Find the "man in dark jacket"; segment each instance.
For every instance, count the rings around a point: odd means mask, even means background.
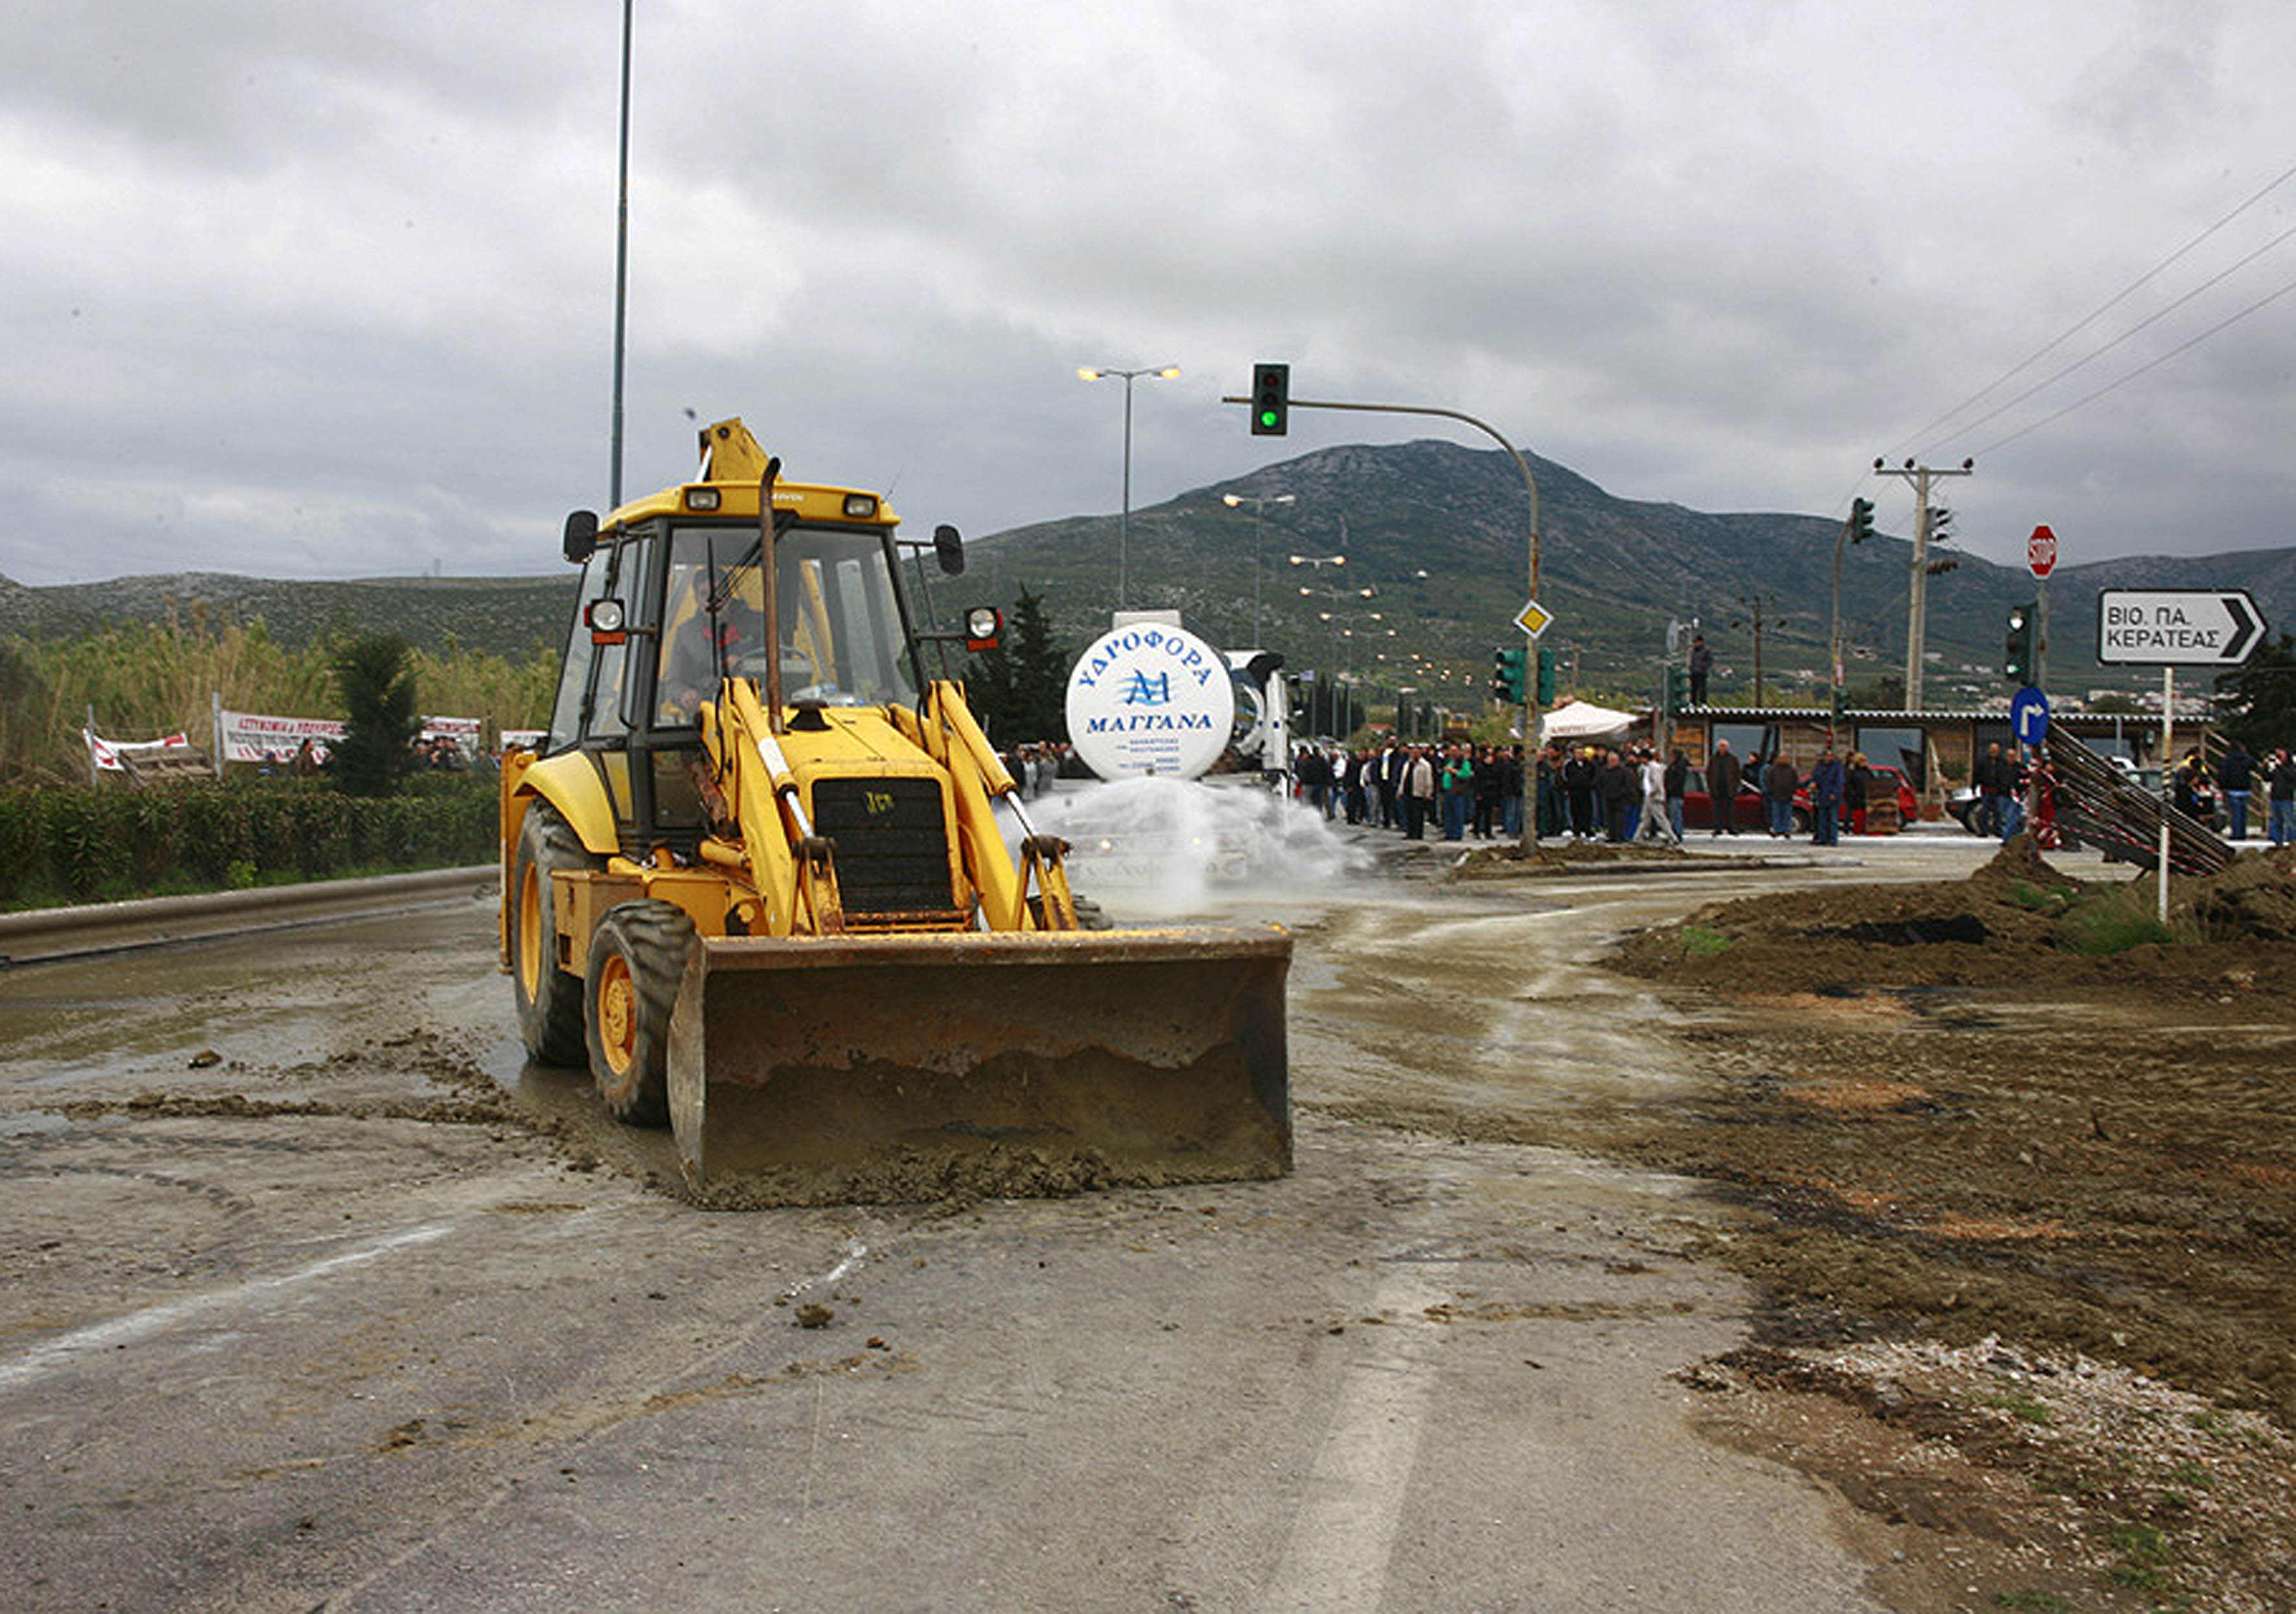
[[[1598,783],[1607,840],[1617,843],[1630,839],[1632,810],[1640,795],[1638,778],[1614,747],[1605,751],[1599,775]]]
[[[1772,757],[1763,777],[1764,791],[1771,836],[1789,839],[1792,832],[1792,798],[1800,780],[1798,772],[1781,750]]]
[[[2267,772],[2268,802],[2267,829],[2272,844],[2276,846],[2296,843],[2296,760],[2285,745],[2273,753]]]
[[[1824,748],[1811,773],[1811,812],[1814,844],[1836,845],[1847,781],[1845,767],[1830,744]]]
[[[2218,770],[2218,782],[2225,798],[2229,817],[2229,840],[2244,840],[2248,808],[2257,762],[2236,739],[2231,741]]]
[[[1712,835],[1734,834],[1734,803],[1742,780],[1740,760],[1731,752],[1726,738],[1715,741],[1707,770],[1707,782],[1712,806]]]
[[[1980,795],[1978,813],[1979,834],[1989,838],[2002,836],[2006,799],[2014,786],[2015,766],[2004,755],[2002,747],[1997,742],[1989,745],[1986,754],[1973,765],[1972,781]]]
[[[1568,808],[1570,832],[1581,840],[1594,838],[1599,824],[1596,785],[1600,770],[1588,747],[1581,747],[1568,753],[1560,772]]]
[[[1671,751],[1664,770],[1663,783],[1666,810],[1676,843],[1679,844],[1682,837],[1684,819],[1684,803],[1686,794],[1688,766],[1685,755],[1678,747]]]

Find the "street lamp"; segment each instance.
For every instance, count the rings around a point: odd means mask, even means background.
[[[1296,502],[1296,496],[1289,493],[1268,496],[1258,495],[1245,496],[1230,493],[1222,495],[1222,503],[1232,509],[1249,502],[1253,506],[1253,565],[1254,605],[1251,645],[1255,649],[1262,646],[1261,577],[1261,557],[1260,553],[1264,509],[1269,504],[1289,505]]]
[[[1135,380],[1143,376],[1159,379],[1177,379],[1181,373],[1177,364],[1136,370],[1081,366],[1077,371],[1078,377],[1087,382],[1120,377],[1125,384],[1122,501],[1119,525],[1119,610],[1127,608],[1128,584],[1128,576],[1129,491],[1132,425],[1132,391]]]

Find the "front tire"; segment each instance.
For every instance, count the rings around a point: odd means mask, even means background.
[[[595,869],[600,861],[585,848],[560,813],[538,801],[526,812],[512,870],[510,933],[514,996],[522,1038],[529,1057],[539,1064],[578,1067],[584,1059],[582,977],[559,967],[560,948],[551,878],[553,872]]]
[[[671,1012],[697,937],[691,918],[673,902],[647,899],[619,904],[603,915],[592,938],[583,993],[586,1051],[594,1085],[610,1112],[625,1123],[659,1127],[668,1124],[667,1042]]]

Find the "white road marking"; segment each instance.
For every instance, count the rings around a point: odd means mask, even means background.
[[[190,1319],[207,1313],[227,1312],[258,1299],[361,1265],[405,1248],[434,1241],[453,1231],[455,1223],[438,1223],[404,1231],[365,1246],[341,1252],[292,1272],[258,1279],[150,1307],[56,1337],[0,1365],[0,1395],[21,1388],[70,1366],[83,1355],[152,1337]]]
[[[1372,1297],[1375,1313],[1395,1319],[1390,1326],[1351,1330],[1349,1337],[1367,1346],[1343,1373],[1333,1419],[1315,1461],[1288,1544],[1260,1601],[1262,1610],[1313,1610],[1324,1614],[1382,1607],[1388,1566],[1425,1427],[1429,1402],[1437,1384],[1442,1333],[1423,1316],[1426,1308],[1451,1298],[1456,1263],[1404,1262],[1392,1266]]]

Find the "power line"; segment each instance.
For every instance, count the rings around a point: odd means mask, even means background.
[[[2296,289],[2296,280],[2292,280],[2233,315],[2109,383],[2066,405],[2049,415],[2005,436],[1978,452],[1981,457],[2066,416],[2165,363]]]
[[[1923,457],[1937,451],[1945,442],[1979,429],[2061,380],[2111,351],[2296,235],[2296,226],[2292,227],[2146,317],[2115,338],[2040,381],[1924,451]]]
[[[1895,452],[1904,452],[1907,446],[1974,406],[2063,344],[2145,285],[2296,174],[2296,166],[2291,166],[2251,196],[2184,243],[2084,317],[1981,389],[1908,435]],[[1961,430],[1973,430],[1980,421]]]

